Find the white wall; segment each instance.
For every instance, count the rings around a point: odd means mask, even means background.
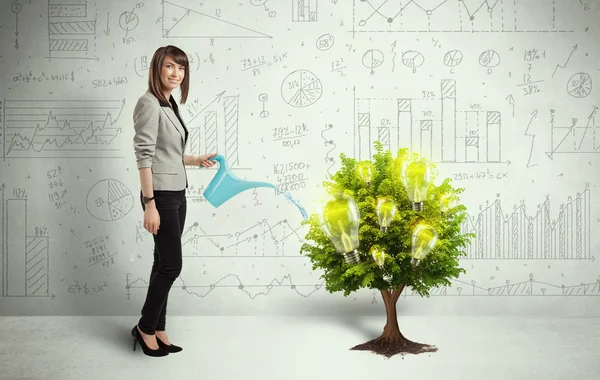
[[[438,165],[439,177],[452,177],[454,186],[466,188],[463,199],[471,214],[468,229],[479,234],[462,265],[468,272],[450,287],[433,291],[430,299],[420,299],[408,290],[399,303],[399,313],[428,315],[507,314],[600,315],[600,275],[598,196],[600,153],[599,36],[600,3],[590,0],[463,0],[367,1],[307,0],[166,1],[22,0],[0,4],[0,53],[2,245],[0,315],[104,314],[138,315],[145,296],[152,260],[152,237],[142,227],[138,177],[132,145],[134,105],[146,89],[149,62],[156,47],[174,43],[192,58],[190,100],[180,108],[191,132],[189,154],[219,150],[241,178],[289,184],[290,193],[309,209],[322,181],[338,169],[340,152],[361,159],[369,157],[373,140],[387,141],[389,148],[408,147],[427,155]],[[364,289],[344,299],[341,293],[328,294],[309,260],[298,252],[307,229],[299,226],[303,217],[289,201],[264,188],[243,193],[215,210],[201,195],[216,171],[189,169],[188,214],[184,236],[184,266],[169,296],[169,315],[254,315],[383,314],[380,293]],[[281,174],[285,167],[302,167]],[[305,16],[295,10],[303,3]]]

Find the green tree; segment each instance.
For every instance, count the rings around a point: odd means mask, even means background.
[[[376,289],[380,291],[386,308],[387,322],[378,338],[351,348],[355,350],[369,350],[388,357],[399,354],[437,351],[437,347],[408,340],[400,331],[397,318],[396,305],[403,290],[408,287],[421,296],[430,297],[429,290],[434,287],[451,285],[450,279],[459,277],[465,270],[459,266],[459,257],[467,254],[462,250],[475,235],[471,233],[461,234],[461,223],[466,217],[466,207],[458,204],[444,213],[440,210],[440,199],[443,194],[453,194],[457,197],[464,189],[455,189],[450,184],[451,179],[446,179],[438,186],[434,185],[435,176],[429,187],[422,211],[414,211],[402,182],[401,173],[402,164],[408,160],[419,158],[417,154],[410,154],[407,149],[399,149],[394,159],[390,151],[384,151],[381,143],[375,142],[375,153],[371,162],[374,168],[371,181],[367,183],[356,174],[357,160],[340,155],[341,167],[331,178],[331,180],[322,182],[328,194],[344,193],[352,197],[358,206],[360,217],[358,254],[360,259],[359,263],[347,263],[321,228],[318,214],[312,214],[304,223],[310,226],[300,251],[309,257],[313,265],[313,270],[322,269],[325,288],[330,293],[342,291],[345,297],[361,288]],[[411,255],[413,228],[422,221],[434,228],[438,234],[437,242],[431,252],[415,265]],[[397,210],[388,228],[381,230],[376,212],[377,198],[383,196],[391,198],[395,203]],[[388,255],[381,268],[370,253],[373,247],[381,248]]]

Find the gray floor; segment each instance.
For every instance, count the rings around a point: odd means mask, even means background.
[[[385,317],[360,317],[343,319],[338,317],[269,318],[265,317],[169,317],[167,329],[171,341],[184,347],[184,351],[161,358],[146,357],[139,348],[133,353],[130,331],[137,321],[136,317],[0,317],[0,378],[4,380],[112,379],[213,379],[342,380],[413,379],[418,380],[491,379],[600,380],[600,318],[538,318],[400,317],[400,327],[407,338],[438,346],[438,352],[427,354],[385,357],[364,351],[350,351],[349,348],[378,336],[385,323]]]

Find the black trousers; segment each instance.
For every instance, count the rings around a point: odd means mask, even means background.
[[[155,198],[154,201],[160,217],[160,225],[156,235],[152,234],[154,241],[154,258],[146,299],[142,309],[138,325],[141,331],[147,334],[154,334],[156,330],[165,331],[168,295],[173,283],[180,273],[182,268],[182,253],[181,238],[185,222],[187,208],[185,190],[177,191],[158,191],[153,192]],[[140,191],[140,201],[145,212],[145,206],[141,200],[142,196]]]

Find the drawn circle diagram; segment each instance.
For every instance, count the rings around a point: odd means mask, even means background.
[[[324,34],[318,38],[316,42],[316,46],[319,50],[324,51],[328,50],[333,46],[334,42],[334,37],[330,34]]]
[[[362,57],[362,62],[364,66],[368,68],[373,69],[378,67],[383,63],[384,59],[383,53],[380,50],[374,49],[370,50],[367,50]]]
[[[500,57],[496,51],[492,50],[485,50],[479,57],[479,62],[481,66],[486,67],[495,67],[499,65],[500,63]]]
[[[98,182],[90,189],[87,195],[86,204],[88,212],[94,217],[99,220],[106,221],[114,221],[122,218],[132,209],[133,205],[134,199],[129,189],[122,183],[116,180],[106,179]]]
[[[135,13],[126,11],[121,14],[119,20],[119,24],[122,29],[126,31],[130,31],[136,28],[138,24],[139,20],[136,14]]]
[[[586,97],[591,94],[592,88],[592,80],[589,74],[585,73],[577,73],[571,77],[567,83],[567,90],[569,94],[573,97],[578,98],[582,98]]]
[[[459,65],[462,61],[463,59],[463,55],[461,51],[457,50],[451,50],[446,53],[443,59],[444,64],[449,67],[455,67]]]
[[[18,13],[21,9],[21,4],[17,2],[13,2],[11,6],[11,10],[15,13]]]
[[[421,66],[424,62],[424,57],[420,52],[414,51],[409,50],[409,51],[404,52],[402,56],[402,61],[405,66],[411,68],[416,68]]]
[[[284,101],[291,106],[296,107],[307,107],[315,103],[322,95],[323,90],[321,82],[312,72],[305,70],[296,70],[288,75],[284,80],[281,87],[281,94]]]

